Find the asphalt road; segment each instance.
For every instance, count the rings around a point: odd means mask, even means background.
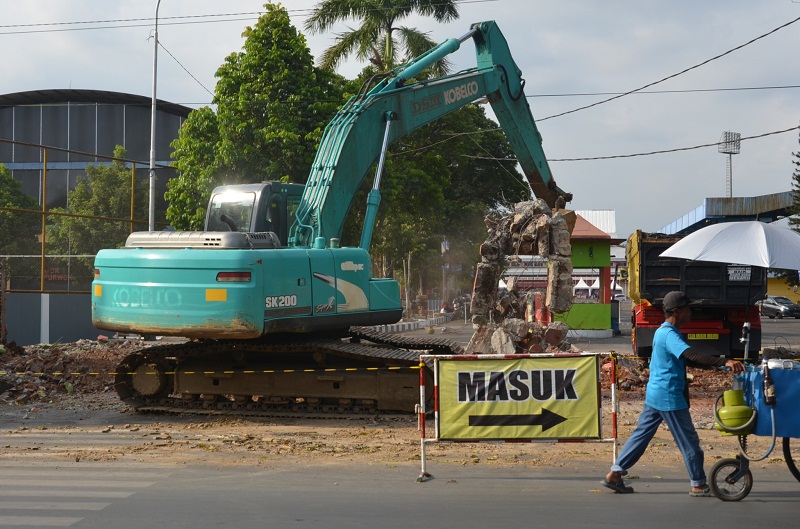
[[[158,527],[202,529],[209,528],[288,528],[323,527],[327,529],[437,527],[479,528],[528,526],[580,528],[642,525],[654,529],[673,529],[677,527],[796,527],[800,484],[786,472],[754,469],[755,484],[750,495],[741,502],[723,502],[714,498],[690,498],[684,470],[656,471],[642,464],[637,468],[639,479],[630,480],[637,493],[620,496],[604,489],[597,482],[607,464],[576,466],[566,460],[560,468],[508,469],[442,464],[433,465],[434,480],[417,484],[414,464],[355,466],[342,461],[314,467],[288,461],[261,467],[165,466],[124,463],[70,463],[41,461],[35,465],[0,462],[0,527],[54,527],[135,529]]]

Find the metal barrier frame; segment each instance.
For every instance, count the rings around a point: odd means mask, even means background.
[[[532,443],[543,442],[568,442],[572,443],[591,442],[607,442],[612,443],[612,461],[616,460],[618,453],[618,435],[617,418],[619,411],[617,372],[617,355],[614,351],[606,353],[557,353],[505,355],[501,354],[461,355],[420,355],[420,402],[415,409],[418,419],[418,429],[420,433],[420,455],[421,467],[417,482],[423,482],[433,477],[428,471],[426,457],[426,445],[430,443],[451,442],[467,443],[478,442],[528,442]],[[600,400],[600,411],[601,415],[600,428],[601,437],[597,439],[549,439],[509,440],[505,439],[487,440],[444,441],[440,439],[439,420],[439,360],[455,360],[459,361],[474,360],[518,360],[522,358],[573,357],[580,356],[610,356],[611,362],[611,438],[602,438],[602,396]],[[426,406],[426,361],[431,361],[433,365],[434,437],[427,437]],[[600,392],[600,383],[598,379],[598,392]]]

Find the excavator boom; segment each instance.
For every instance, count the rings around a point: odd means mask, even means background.
[[[426,53],[394,71],[394,77],[385,79],[364,95],[354,96],[337,114],[327,127],[312,167],[290,236],[290,244],[297,246],[311,246],[316,239],[340,238],[343,225],[355,195],[371,167],[392,143],[414,130],[483,97],[488,99],[500,124],[515,152],[518,160],[535,195],[554,207],[561,197],[566,203],[572,196],[557,187],[542,149],[542,140],[524,94],[524,82],[508,48],[506,40],[494,22],[483,22],[474,25],[468,33],[459,39],[449,39]],[[441,58],[459,49],[461,42],[471,38],[476,46],[477,67],[451,75],[407,84],[414,77]],[[372,212],[367,213],[361,247],[368,250],[379,196],[375,185],[371,199]]]

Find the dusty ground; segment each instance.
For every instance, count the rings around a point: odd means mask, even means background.
[[[195,461],[225,465],[262,465],[278,459],[292,458],[300,462],[347,461],[362,464],[394,464],[420,460],[420,436],[416,417],[397,415],[343,419],[229,418],[212,415],[165,415],[136,413],[118,401],[109,375],[120,358],[143,344],[137,341],[115,340],[6,349],[0,356],[0,459],[52,457],[68,460],[137,460],[170,464],[183,464]],[[448,462],[464,465],[555,467],[589,464],[600,471],[611,463],[613,446],[611,442],[549,443],[427,443],[428,463]],[[721,457],[732,457],[737,451],[735,438],[723,437],[712,428],[714,400],[730,382],[726,373],[691,369],[692,412],[705,450],[708,466]],[[641,407],[646,371],[637,362],[626,362],[620,373],[622,378],[618,426],[622,443],[634,425]],[[659,465],[683,465],[668,430],[662,428],[638,469],[656,472]],[[603,368],[603,436],[612,436],[608,368]],[[759,465],[782,464],[779,449]]]

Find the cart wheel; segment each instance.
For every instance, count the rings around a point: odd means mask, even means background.
[[[753,482],[752,474],[749,469],[737,479],[736,475],[740,472],[741,462],[739,459],[730,458],[721,460],[714,465],[711,470],[711,477],[710,486],[712,491],[716,497],[723,501],[739,501],[743,499],[748,495],[752,488]]]
[[[800,471],[797,466],[790,445],[790,437],[783,437],[783,450],[784,458],[789,469],[793,476],[800,482]]]

